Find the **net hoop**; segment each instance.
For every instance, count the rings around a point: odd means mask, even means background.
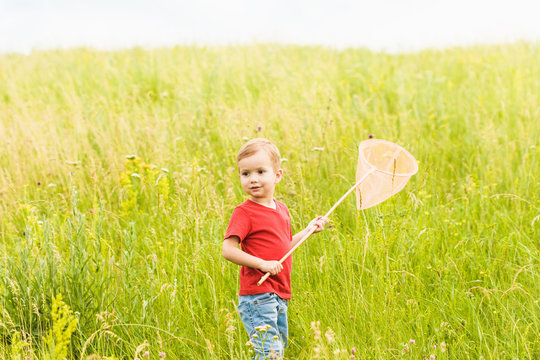
[[[407,150],[400,146],[396,144],[386,140],[378,139],[370,139],[364,141],[360,143],[359,148],[359,156],[362,161],[375,171],[388,175],[392,176],[401,177],[411,177],[418,172],[418,165],[415,158]],[[397,152],[401,152],[405,154],[410,160],[414,165],[413,171],[406,173],[401,173],[393,172],[377,168],[377,167],[369,162],[366,158],[363,149],[367,148],[376,144],[380,144],[383,143],[396,148]]]

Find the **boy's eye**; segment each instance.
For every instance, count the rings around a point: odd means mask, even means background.
[[[241,176],[242,174],[242,176],[246,176],[249,174],[246,172],[242,172]]]
[[[264,170],[259,170],[258,172],[259,174],[263,174],[264,172]]]

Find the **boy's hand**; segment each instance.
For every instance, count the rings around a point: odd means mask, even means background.
[[[279,273],[283,270],[283,268],[282,264],[278,261],[263,261],[259,266],[258,268],[265,273],[269,272],[271,275],[275,275]]]
[[[329,220],[327,217],[321,216],[319,216],[317,217],[309,223],[308,228],[310,228],[313,226],[317,226],[316,230],[313,232],[316,233],[324,230],[325,226],[328,224]]]

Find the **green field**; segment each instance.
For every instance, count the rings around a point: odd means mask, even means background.
[[[0,359],[147,359],[159,359],[163,351],[168,359],[248,359],[247,335],[236,312],[239,267],[221,258],[221,243],[232,209],[245,199],[235,168],[236,151],[248,138],[267,137],[277,144],[283,158],[284,179],[276,188],[276,198],[289,205],[294,233],[302,229],[314,216],[325,213],[354,182],[358,144],[371,135],[401,144],[419,160],[419,170],[402,192],[374,208],[358,212],[352,195],[331,216],[332,228],[313,236],[295,252],[292,278],[293,298],[289,307],[290,344],[286,359],[349,359],[354,350],[356,359],[455,359],[540,359],[540,43],[518,43],[391,55],[356,49],[267,45],[139,49],[111,52],[81,49],[0,55],[0,234],[1,240]]]

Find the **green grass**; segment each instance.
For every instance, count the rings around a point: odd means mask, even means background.
[[[221,243],[232,209],[245,198],[234,170],[236,152],[246,138],[264,136],[275,142],[284,157],[284,176],[275,196],[290,207],[294,233],[300,230],[316,215],[325,213],[354,182],[358,143],[372,135],[401,144],[418,158],[420,169],[402,192],[375,208],[357,212],[353,195],[332,214],[333,228],[311,238],[295,252],[289,313],[290,337],[288,359],[330,358],[348,359],[354,346],[357,359],[417,359],[435,354],[438,359],[534,359],[540,357],[539,253],[540,245],[540,44],[522,43],[510,45],[461,48],[396,55],[379,54],[360,49],[334,50],[317,47],[258,45],[242,47],[188,47],[110,52],[80,49],[0,55],[0,228],[1,244],[0,357],[41,359],[53,355],[52,345],[43,342],[52,327],[52,300],[59,293],[78,320],[67,357],[134,359],[147,351],[154,360],[162,350],[169,359],[248,359],[246,334],[235,311],[239,268],[221,258]],[[329,343],[325,335],[330,328],[335,340]]]

